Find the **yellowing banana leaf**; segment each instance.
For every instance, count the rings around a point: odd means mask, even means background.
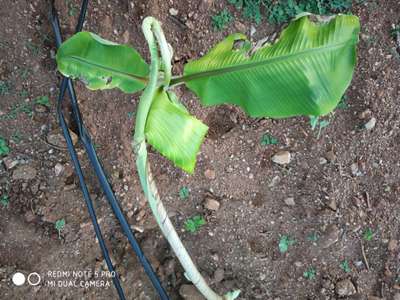
[[[167,93],[161,89],[159,89],[152,103],[146,122],[145,133],[147,142],[160,152],[164,156],[171,160],[177,166],[189,173],[193,173],[195,166],[197,154],[207,132],[208,127],[196,118],[190,115],[187,111],[181,104],[177,104],[176,96],[171,92]]]
[[[81,32],[76,34],[64,42],[58,50],[56,59],[59,71],[65,76],[79,79],[83,81],[89,89],[110,89],[116,87],[127,93],[132,93],[144,88],[147,81],[147,76],[149,72],[149,68],[138,52],[134,49],[126,45],[119,45],[103,39],[95,34],[88,32]]]
[[[356,62],[356,49],[360,27],[358,18],[354,16],[339,15],[326,22],[311,22],[308,16],[304,16],[292,22],[282,33],[278,41],[272,45],[268,45],[249,53],[245,36],[241,34],[232,34],[218,44],[207,54],[198,60],[187,63],[184,68],[184,76],[174,79],[173,83],[184,81],[188,88],[200,97],[203,104],[210,105],[229,103],[238,105],[252,117],[261,117],[265,116],[279,118],[300,115],[323,115],[332,111],[337,105],[351,81]],[[234,49],[238,41],[245,41],[244,46]]]

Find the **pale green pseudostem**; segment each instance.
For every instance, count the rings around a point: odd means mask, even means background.
[[[159,60],[157,43],[160,49],[164,71],[163,88],[168,88],[171,78],[171,62],[172,52],[169,47],[158,21],[152,17],[148,17],[143,20],[142,29],[150,50],[151,60],[149,79],[148,84],[140,98],[137,113],[134,136],[132,146],[137,157],[136,162],[141,184],[145,195],[148,201],[153,214],[162,232],[185,270],[185,274],[203,295],[207,300],[233,300],[237,298],[240,292],[239,290],[232,291],[223,296],[217,295],[208,285],[205,280],[197,269],[177,234],[158,193],[157,188],[154,182],[147,157],[147,152],[145,136],[145,126],[147,117],[158,86]]]

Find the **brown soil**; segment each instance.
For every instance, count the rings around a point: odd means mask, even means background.
[[[210,126],[210,133],[201,149],[195,174],[190,176],[174,167],[157,153],[151,152],[150,158],[161,195],[189,252],[212,287],[222,293],[235,287],[242,290],[241,299],[338,299],[337,287],[344,283],[354,285],[356,293],[348,299],[394,299],[398,289],[400,248],[398,244],[400,219],[400,171],[399,164],[400,138],[400,57],[390,33],[392,25],[399,22],[400,5],[397,0],[382,0],[354,6],[353,13],[361,17],[362,30],[358,64],[353,82],[347,93],[348,108],[336,110],[329,118],[330,123],[318,138],[305,117],[284,120],[250,119],[237,108],[228,106],[203,108],[192,94],[179,86],[177,93],[191,112]],[[67,151],[46,142],[49,134],[59,134],[55,108],[59,78],[54,60],[53,36],[47,18],[47,1],[0,0],[0,79],[11,84],[9,93],[0,97],[1,124],[0,135],[8,139],[12,150],[7,159],[19,162],[14,168],[0,167],[0,194],[9,194],[9,207],[0,207],[0,299],[116,299],[116,294],[109,278],[104,279],[109,287],[72,288],[47,286],[50,271],[99,271],[106,270]],[[136,236],[173,300],[179,298],[179,287],[187,282],[176,259],[154,223],[139,186],[130,145],[133,120],[129,112],[135,112],[138,95],[124,95],[118,91],[89,91],[80,83],[75,84],[85,122],[98,148],[99,155],[131,225],[145,229]],[[225,32],[214,32],[209,19],[225,5],[225,0],[91,1],[85,28],[115,42],[129,42],[148,59],[148,53],[140,28],[143,17],[151,15],[162,21],[165,33],[175,52],[175,73],[179,72],[186,60],[198,57],[229,32],[242,31],[250,32],[251,24],[239,18]],[[158,299],[120,229],[85,158],[84,151],[78,146],[80,156],[101,225],[115,264],[122,277],[128,299]],[[58,0],[56,4],[60,12],[64,36],[73,33],[80,1]],[[6,118],[15,104],[31,106],[35,97],[50,96],[51,108],[49,112],[34,112],[32,117],[20,111],[15,118]],[[10,278],[17,270],[25,273],[38,272],[44,281],[38,286],[14,287]],[[208,223],[193,235],[184,231],[184,220],[196,214],[204,215]],[[293,156],[290,164],[284,167],[271,163],[271,156],[279,150],[289,150]],[[280,30],[263,22],[251,39],[255,41]],[[211,195],[221,203],[219,211],[211,212],[203,207],[204,198]],[[283,254],[279,252],[278,243],[283,234],[297,241]],[[279,139],[279,145],[262,146],[259,141],[265,132]],[[190,197],[183,202],[179,197],[179,189],[185,186],[190,189]],[[59,236],[53,224],[63,217],[67,223]],[[371,131],[362,127],[373,116],[378,121]],[[312,267],[317,271],[314,279],[306,279],[302,274]],[[375,232],[371,241],[364,240],[363,233],[369,227]],[[224,270],[223,280],[215,280],[213,273],[218,269]],[[340,265],[346,259],[351,272],[345,273]],[[206,169],[215,171],[215,180],[205,176]],[[57,163],[65,170],[58,176],[54,176]],[[293,196],[295,204],[289,207],[284,200]],[[178,16],[170,16],[170,7],[178,9]],[[314,233],[319,237],[314,243],[307,238]],[[21,177],[17,176],[24,169],[28,171]]]

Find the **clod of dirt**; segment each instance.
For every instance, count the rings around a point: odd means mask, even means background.
[[[326,230],[324,234],[321,238],[320,242],[320,246],[323,248],[327,248],[336,243],[339,239],[339,228],[335,225],[329,225]]]
[[[337,281],[336,288],[336,292],[339,297],[351,296],[352,295],[356,294],[356,289],[353,283],[349,279],[345,279],[338,282]]]
[[[289,197],[285,199],[284,198],[284,203],[288,206],[295,206],[296,203],[295,202],[293,197]]]
[[[37,173],[36,169],[29,165],[22,165],[16,169],[13,174],[13,180],[23,180],[28,181],[33,179],[36,177]]]
[[[186,300],[205,300],[205,298],[199,293],[194,285],[190,285],[184,284],[186,285],[182,285],[179,290],[179,294]]]
[[[220,206],[220,202],[212,198],[207,197],[204,202],[204,207],[209,210],[215,211],[219,210]]]
[[[325,157],[329,162],[333,162],[336,158],[336,156],[333,150],[330,150],[332,151],[328,151],[325,155]]]
[[[66,143],[64,137],[61,133],[57,133],[53,132],[47,136],[47,142],[50,144],[60,148],[66,148]],[[78,140],[78,136],[75,133],[70,130],[69,129],[70,136],[71,134],[72,141],[74,145],[76,144]]]
[[[290,152],[286,151],[279,151],[272,157],[272,161],[275,163],[282,165],[284,165],[289,164],[291,160],[291,156]]]
[[[208,169],[204,172],[204,175],[207,179],[212,180],[214,180],[216,178],[216,174],[214,170]]]
[[[217,269],[216,269],[213,275],[213,281],[217,283],[221,282],[224,278],[224,269],[220,268],[219,268]]]
[[[377,121],[375,117],[373,117],[364,125],[365,129],[370,130],[374,128],[376,124],[376,120]]]

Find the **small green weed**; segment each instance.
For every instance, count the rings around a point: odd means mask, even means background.
[[[182,187],[181,189],[180,187],[179,194],[180,199],[184,200],[188,198],[189,196],[189,189],[186,187]]]
[[[22,135],[21,134],[18,130],[16,131],[12,134],[11,139],[15,144],[19,144],[21,142],[22,138]]]
[[[289,246],[292,246],[295,242],[295,240],[286,235],[284,235],[280,238],[278,246],[281,253],[284,253],[288,251]]]
[[[277,145],[278,143],[278,139],[269,134],[264,134],[261,139],[260,143],[262,146],[271,145]]]
[[[0,95],[5,95],[9,94],[10,90],[10,85],[5,81],[1,81],[0,79]]]
[[[203,216],[197,215],[193,217],[186,220],[186,221],[184,224],[185,230],[191,233],[193,233],[197,232],[200,228],[201,226],[206,224],[206,221]]]
[[[343,260],[340,264],[340,268],[346,273],[350,273],[351,271],[349,264],[347,260]]]
[[[58,232],[59,239],[61,239],[61,232],[64,228],[66,223],[64,218],[62,219],[60,219],[55,222],[55,228]]]
[[[23,102],[23,103],[14,104],[8,113],[0,117],[0,120],[7,120],[16,119],[19,114],[22,113],[23,113],[31,117],[33,113],[31,105],[30,105],[27,103]]]
[[[272,0],[227,0],[229,4],[233,5],[236,9],[241,10],[244,17],[257,23],[260,23],[264,14],[268,21],[273,24],[281,24],[290,20],[300,13],[305,12],[322,15],[327,15],[346,12],[352,7],[352,0],[282,0],[278,1]]]
[[[7,144],[6,140],[2,137],[0,135],[0,157],[3,156],[5,156],[9,154],[10,150],[10,149]]]
[[[78,10],[75,6],[73,2],[70,0],[65,0],[65,2],[68,8],[68,15],[70,16],[74,16],[76,15]]]
[[[344,95],[341,100],[338,104],[336,108],[338,109],[342,109],[344,110],[348,108],[349,107],[348,102],[347,104],[348,99],[347,95]]]
[[[40,96],[34,99],[35,104],[43,105],[49,107],[50,107],[50,103],[49,98],[48,96]]]
[[[397,38],[398,35],[400,35],[400,25],[396,25],[391,29],[390,34],[392,38]]]
[[[366,241],[371,241],[373,238],[375,234],[371,228],[369,227],[364,231],[363,235],[363,239]]]
[[[322,129],[323,129],[329,125],[331,123],[327,120],[320,120],[318,116],[310,116],[310,123],[312,130],[316,130],[314,129],[318,128],[317,139],[319,139],[321,132],[322,134]]]
[[[27,90],[24,89],[22,90],[17,94],[23,99],[21,100],[25,100],[27,97],[28,99],[29,93]]]
[[[312,267],[308,268],[303,274],[303,277],[309,280],[311,280],[315,279],[316,275],[316,271],[314,267]]]
[[[9,206],[9,196],[7,194],[3,194],[0,198],[0,203],[3,207],[8,208]]]
[[[26,42],[26,46],[29,51],[35,56],[38,56],[40,52],[40,47],[36,44],[31,41],[27,41],[29,42]]]
[[[307,240],[314,243],[315,242],[317,242],[319,238],[319,236],[317,232],[313,232],[311,233],[307,236]]]
[[[233,21],[233,17],[229,11],[229,10],[225,8],[225,9],[220,12],[220,13],[215,15],[211,17],[212,21],[212,25],[215,31],[216,30],[223,30],[227,25]]]

